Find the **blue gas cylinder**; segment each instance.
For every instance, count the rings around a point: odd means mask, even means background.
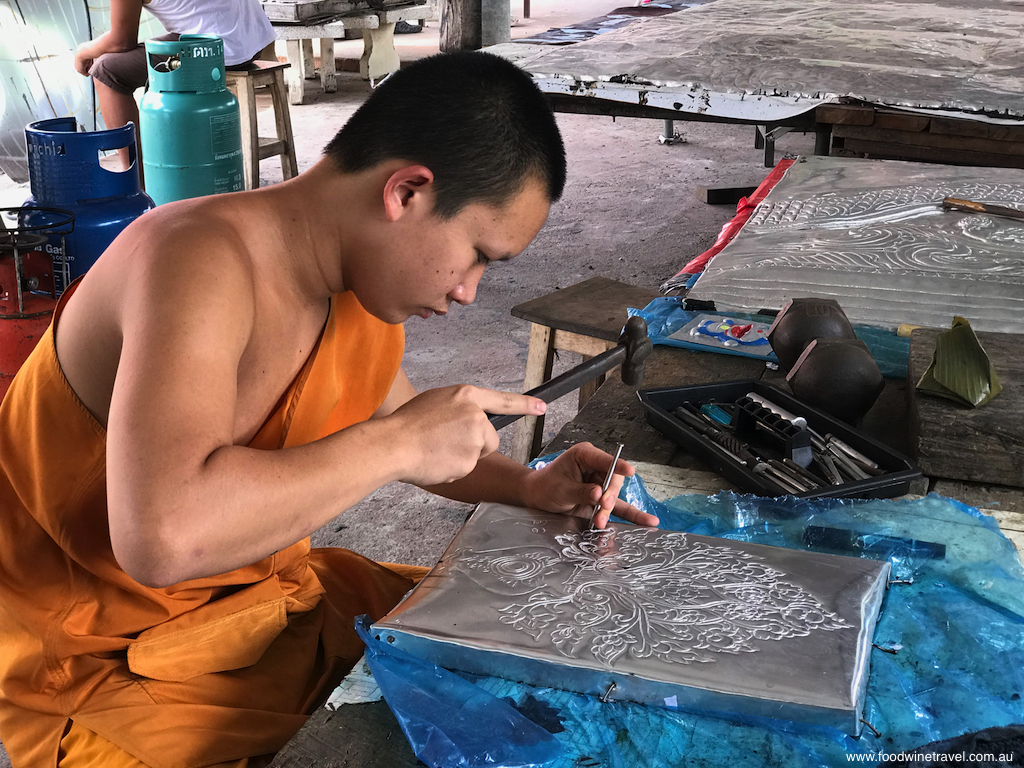
[[[218,36],[183,34],[178,41],[147,41],[145,45],[150,87],[142,100],[140,110],[140,125],[144,175],[147,191],[157,204],[194,197],[242,190],[244,185],[239,108],[236,97],[227,89],[224,73],[223,41]]]
[[[79,132],[75,117],[63,117],[34,122],[26,128],[31,195],[25,204],[64,209],[74,214],[75,228],[65,239],[66,253],[61,250],[59,237],[54,237],[46,249],[54,256],[54,270],[58,293],[64,289],[60,265],[66,259],[71,280],[83,275],[124,228],[155,204],[140,188],[134,126],[130,124],[115,129],[92,132]],[[129,149],[130,167],[123,171],[110,170],[100,165],[100,153],[124,148]]]

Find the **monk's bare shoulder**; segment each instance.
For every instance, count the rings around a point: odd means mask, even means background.
[[[63,312],[57,331],[57,354],[67,379],[88,409],[104,424],[114,384],[126,345],[159,348],[169,335],[195,327],[198,344],[200,332],[240,356],[251,334],[254,312],[254,279],[253,256],[244,231],[244,213],[217,201],[202,199],[165,205],[146,213],[126,228],[88,272]]]
[[[223,201],[212,198],[201,198],[163,205],[145,214],[126,228],[102,257],[102,267],[106,270],[137,272],[150,271],[172,278],[177,274],[194,286],[193,271],[205,276],[209,273],[252,272],[253,255],[246,235],[248,221],[252,215],[246,211],[243,200]]]

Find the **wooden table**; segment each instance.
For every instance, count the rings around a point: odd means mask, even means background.
[[[627,307],[643,308],[661,294],[598,276],[515,306],[511,310],[512,315],[529,321],[532,327],[522,391],[531,390],[551,378],[555,353],[560,350],[582,354],[584,362],[614,346],[627,319]],[[510,457],[524,464],[540,455],[544,421],[542,416],[521,418],[517,423]],[[607,377],[602,376],[579,389],[579,407],[583,408]]]

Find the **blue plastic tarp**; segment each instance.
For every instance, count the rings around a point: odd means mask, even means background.
[[[853,531],[850,541],[870,540],[871,546],[832,553],[891,560],[892,579],[875,633],[865,715],[868,725],[858,740],[832,729],[791,723],[642,706],[627,702],[602,703],[596,698],[488,677],[469,677],[480,690],[506,701],[556,737],[564,753],[546,764],[554,768],[613,766],[655,768],[682,766],[843,766],[860,757],[876,763],[925,744],[992,727],[1024,723],[1024,570],[1012,543],[1001,534],[993,518],[959,502],[935,495],[907,500],[767,499],[724,492],[715,496],[687,495],[660,504],[647,494],[639,477],[625,484],[622,497],[660,516],[662,528],[798,549],[821,549],[807,544],[807,528]]]

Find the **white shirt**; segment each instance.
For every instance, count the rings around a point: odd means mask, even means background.
[[[225,65],[230,66],[243,63],[256,57],[261,50],[276,39],[276,35],[258,0],[151,0],[143,6],[155,17],[169,33],[188,34],[212,34],[220,37],[224,44]]]

